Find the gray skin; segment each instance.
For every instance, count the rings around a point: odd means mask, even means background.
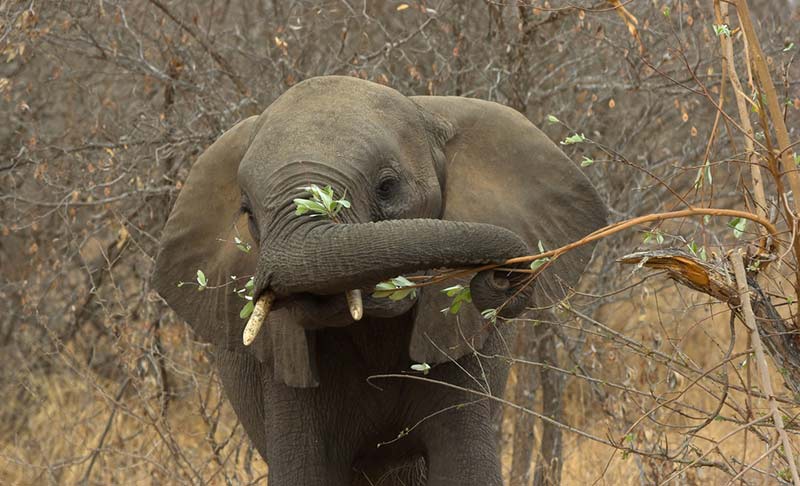
[[[584,174],[543,134],[514,110],[490,102],[454,97],[406,97],[390,88],[351,77],[325,77],[309,79],[289,89],[259,116],[242,121],[219,138],[195,163],[165,227],[153,277],[155,289],[212,349],[225,391],[251,440],[269,465],[269,486],[374,484],[501,485],[496,439],[498,404],[486,396],[502,396],[508,369],[507,361],[493,356],[507,355],[514,325],[500,321],[496,326],[481,318],[480,309],[500,308],[501,317],[524,316],[525,308],[561,298],[576,283],[591,256],[592,247],[583,247],[556,260],[531,284],[524,273],[486,270],[460,282],[470,287],[474,303],[453,316],[439,312],[451,302],[440,290],[454,281],[420,289],[416,297],[397,302],[369,296],[376,283],[395,276],[498,262],[536,252],[539,243],[550,249],[578,239],[605,225],[607,211]],[[256,296],[268,290],[278,297],[261,333],[249,348],[241,343],[244,322],[238,314],[243,302],[227,288],[198,292],[175,284],[192,279],[197,269],[203,269],[212,285],[230,281],[230,276],[255,275]],[[329,185],[353,203],[335,222],[321,217],[295,216],[293,198],[308,196],[301,188],[310,184]],[[365,317],[357,323],[349,316],[344,296],[347,289],[363,289]],[[242,253],[232,242],[235,236],[252,244],[254,250]],[[415,362],[434,366],[427,376],[410,371]]]

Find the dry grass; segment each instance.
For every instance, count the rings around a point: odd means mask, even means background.
[[[173,383],[174,395],[164,419],[157,418],[159,402],[153,380],[144,379],[129,387],[115,403],[123,376],[91,376],[65,357],[62,369],[43,371],[23,367],[16,372],[17,383],[6,383],[4,409],[16,411],[6,422],[0,449],[0,484],[81,483],[114,409],[115,416],[92,469],[90,484],[142,484],[196,482],[221,485],[234,478],[245,484],[266,474],[266,465],[250,447],[229,405],[221,398],[215,376],[198,348],[194,346],[191,383]],[[728,314],[721,306],[707,304],[706,298],[658,281],[651,281],[662,289],[643,289],[625,300],[603,306],[594,317],[630,338],[668,353],[680,353],[700,369],[711,370],[723,355],[729,339]],[[718,402],[681,373],[658,364],[596,336],[586,342],[585,364],[594,377],[669,398],[686,389],[679,402],[705,410],[713,410]],[[664,479],[673,466],[664,461],[623,454],[612,447],[566,432],[564,437],[562,485],[585,484],[632,485],[653,484],[656,477]],[[652,407],[652,400],[607,388],[607,398],[599,400],[585,380],[570,377],[565,390],[565,423],[601,438],[622,439],[628,426]],[[634,430],[636,447],[653,448],[662,443],[676,444],[684,438],[680,430],[670,431],[668,426],[687,426],[698,422],[661,409],[652,415],[659,423],[644,419]],[[740,431],[719,445],[720,455],[714,453],[709,458],[732,457],[749,464],[765,450],[761,443]],[[692,441],[700,452],[717,446],[715,442],[738,429],[735,423],[715,420]],[[712,468],[689,469],[678,484],[723,484],[730,476]],[[514,414],[507,414],[504,424],[504,468],[509,473]],[[208,414],[217,424],[209,441],[209,421],[203,417],[197,403],[204,403]],[[176,331],[174,338],[165,340],[168,346],[183,346],[187,335]],[[746,350],[747,343],[741,325],[734,353]],[[766,402],[751,397],[755,415],[766,413]],[[741,405],[749,398],[742,392],[731,392],[728,400]],[[208,460],[214,445],[225,444],[218,453],[223,465]],[[780,373],[772,372],[774,383],[781,383]],[[541,423],[537,423],[534,437],[541,437]],[[516,373],[525,372],[529,367],[517,364]],[[723,416],[735,416],[733,411],[723,407]],[[727,372],[732,382],[737,379],[732,369]],[[732,363],[740,367],[742,358]],[[513,390],[514,377],[507,388]],[[738,370],[746,374],[747,366]]]

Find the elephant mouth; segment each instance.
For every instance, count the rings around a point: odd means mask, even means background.
[[[390,318],[406,313],[416,304],[416,297],[411,296],[399,301],[381,297],[373,297],[373,288],[352,289],[344,293],[324,295],[303,292],[290,294],[285,296],[277,296],[268,289],[261,293],[256,300],[256,304],[243,333],[243,344],[250,345],[255,339],[271,311],[282,309],[292,315],[292,320],[305,329],[310,330],[328,327],[346,327],[366,316],[377,318]]]
[[[385,298],[372,298],[373,285],[390,278],[441,268],[457,268],[503,262],[510,257],[528,254],[527,246],[521,238],[507,229],[487,224],[430,219],[410,219],[406,220],[386,220],[363,223],[342,223],[304,221],[295,225],[289,232],[274,232],[273,239],[262,245],[255,282],[258,297],[255,309],[244,330],[243,339],[245,345],[252,343],[271,308],[276,305],[286,306],[309,328],[349,324],[366,313],[398,315],[410,309],[414,302],[393,301]],[[499,285],[493,271],[482,271],[473,277],[470,285],[473,302],[479,310],[496,309],[504,317],[512,317],[520,313],[527,303],[532,292],[530,285],[521,293],[511,285]],[[324,324],[314,319],[325,319]]]
[[[324,327],[339,327],[349,325],[365,316],[381,318],[395,317],[410,310],[416,302],[416,298],[407,298],[397,302],[387,298],[379,298],[372,295],[373,289],[354,289],[358,294],[358,310],[354,309],[353,297],[348,296],[353,290],[343,293],[331,295],[321,295],[309,293],[301,293],[293,294],[285,298],[276,299],[274,309],[284,308],[298,318],[297,322],[307,329],[314,329]]]

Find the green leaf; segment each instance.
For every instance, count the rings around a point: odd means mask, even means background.
[[[297,208],[295,212],[296,215],[302,215],[311,212],[318,214],[327,214],[327,210],[320,202],[304,199],[298,199],[293,200]]]
[[[707,225],[709,224],[711,220],[711,216],[710,215],[706,215],[703,217],[703,221],[705,225]]]
[[[550,260],[549,256],[532,261],[529,267],[533,270],[537,270]]]
[[[654,239],[657,244],[662,244],[664,241],[664,236],[658,229],[655,230],[644,232],[643,243],[647,243]]]
[[[703,165],[703,166],[699,168],[694,184],[694,188],[700,188],[706,183],[710,186],[713,182],[710,161],[706,160]]]
[[[425,363],[419,363],[417,364],[413,364],[410,368],[415,371],[420,372],[421,372],[425,375],[427,375],[432,367],[429,364]]]
[[[553,115],[547,115],[546,119],[550,124],[560,123],[560,120],[556,117]]]
[[[781,51],[783,52],[787,52],[793,49],[795,45],[794,42],[792,42]]]
[[[699,247],[693,240],[687,247],[692,255],[696,256],[702,260],[707,260],[707,255],[705,247]]]
[[[234,237],[234,241],[236,245],[239,250],[245,253],[249,253],[251,251],[252,247],[249,243],[245,242],[239,238],[238,237]]]
[[[449,297],[453,297],[463,290],[465,288],[461,285],[455,285],[441,290],[441,292],[446,294]]]
[[[250,299],[242,308],[240,311],[239,315],[241,319],[247,319],[252,313],[254,309],[254,302]]]
[[[739,239],[743,234],[745,230],[747,223],[747,219],[737,217],[732,219],[728,224],[729,227],[733,229],[733,233],[735,238]]]
[[[318,195],[321,205],[328,211],[332,211],[333,207],[333,201],[332,194],[333,192],[330,186],[326,186],[324,190],[318,191]]]
[[[538,241],[537,245],[540,253],[544,253],[546,251],[543,244],[541,240],[538,240]]]
[[[399,276],[392,279],[391,280],[395,285],[399,287],[411,286],[415,285],[413,283],[403,276]]]
[[[665,17],[669,17],[671,12],[671,10],[669,6],[665,6],[662,12]]]
[[[497,309],[486,309],[482,311],[481,310],[481,314],[484,319],[488,320],[493,323],[495,323],[497,318]]]
[[[795,153],[793,157],[794,161],[794,163],[798,166],[800,166],[800,154]]]
[[[580,143],[585,141],[586,139],[584,135],[582,134],[575,134],[568,137],[559,143],[562,145],[570,145]]]
[[[586,167],[591,166],[595,162],[592,158],[585,156],[583,156],[583,158],[580,164],[582,168],[583,167]]]
[[[412,297],[416,297],[416,288],[410,288],[406,289],[405,287],[410,287],[415,284],[402,276],[398,276],[388,281],[381,282],[375,286],[372,296],[378,298],[383,298],[387,297],[394,301],[398,301],[410,296]]]
[[[723,24],[719,25],[712,25],[713,29],[715,33],[718,37],[721,36],[730,37],[731,33],[730,29],[727,24]]]
[[[455,285],[441,290],[441,292],[446,294],[449,297],[454,298],[450,306],[442,310],[443,313],[457,314],[460,310],[464,302],[471,303],[472,301],[470,289],[461,285]]]
[[[205,275],[202,270],[198,269],[197,272],[197,282],[199,286],[198,290],[204,290],[207,286],[207,279]]]
[[[398,301],[402,300],[411,295],[415,294],[415,289],[407,289],[405,290],[397,290],[393,292],[389,295],[389,299],[393,301]]]
[[[376,290],[394,290],[398,287],[395,285],[390,281],[385,281],[376,285]]]
[[[311,194],[311,199],[298,198],[293,200],[296,206],[295,214],[299,216],[311,212],[313,216],[324,215],[333,218],[344,208],[351,208],[351,203],[344,198],[339,199],[335,199],[335,194],[332,186],[325,186],[323,189],[313,183],[312,185],[298,188]]]

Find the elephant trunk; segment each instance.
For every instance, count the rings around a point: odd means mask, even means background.
[[[501,262],[509,258],[527,254],[528,248],[521,238],[509,230],[489,224],[459,222],[430,219],[413,219],[350,224],[336,224],[318,221],[297,229],[286,241],[263,245],[256,284],[257,289],[269,288],[279,296],[303,292],[326,295],[369,286],[396,276],[433,268],[470,266]],[[532,285],[520,292],[516,285],[526,274],[516,274],[510,279],[497,272],[490,271],[477,274],[471,284],[472,299],[480,309],[503,307],[500,315],[517,315],[527,303],[532,292]]]

